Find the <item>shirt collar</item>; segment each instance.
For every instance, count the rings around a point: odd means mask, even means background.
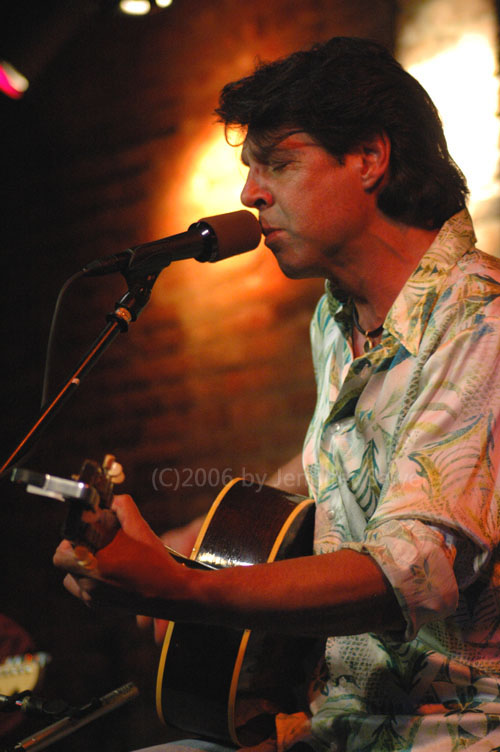
[[[476,241],[471,218],[467,209],[463,209],[445,222],[435,239],[400,292],[387,315],[383,327],[401,342],[412,355],[416,355],[434,305],[447,281],[450,270],[464,254],[472,249]],[[327,280],[326,287],[327,299],[330,312],[342,329],[345,336],[349,338],[352,328],[352,303]]]
[[[385,326],[413,355],[417,355],[422,338],[435,304],[448,280],[450,271],[464,254],[473,248],[476,240],[469,212],[464,209],[447,220],[433,242],[421,259],[417,267],[405,284],[386,317]]]

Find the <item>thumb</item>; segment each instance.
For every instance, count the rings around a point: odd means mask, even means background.
[[[123,530],[128,536],[136,541],[149,545],[158,545],[159,539],[145,520],[131,496],[125,494],[115,496],[111,506],[117,517]]]

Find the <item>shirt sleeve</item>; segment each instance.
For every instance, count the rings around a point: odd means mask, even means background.
[[[403,641],[411,641],[423,625],[438,618],[442,619],[454,613],[458,603],[458,586],[453,567],[456,553],[455,547],[446,540],[439,530],[417,520],[391,520],[381,524],[369,532],[362,543],[347,543],[346,547],[368,554],[375,560],[390,583],[401,609],[406,625],[405,633],[400,636]]]
[[[365,539],[360,543],[346,545],[370,554],[377,562],[394,589],[407,622],[406,639],[412,639],[423,624],[450,616],[457,607],[459,590],[474,581],[490,560],[498,541],[499,492],[497,486],[500,444],[499,428],[500,400],[500,327],[497,319],[491,321],[483,320],[481,329],[468,328],[448,336],[427,360],[420,372],[411,404],[395,436],[391,460],[377,509],[367,525]],[[456,567],[464,560],[468,561],[468,571]],[[467,557],[460,549],[468,550]]]

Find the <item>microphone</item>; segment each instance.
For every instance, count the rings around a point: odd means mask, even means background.
[[[129,274],[157,274],[173,261],[193,258],[200,262],[216,262],[255,249],[261,240],[261,229],[259,223],[253,214],[245,209],[230,213],[204,218],[193,224],[185,232],[133,247],[125,251],[98,259],[86,265],[82,270],[84,276],[98,276],[118,272]]]

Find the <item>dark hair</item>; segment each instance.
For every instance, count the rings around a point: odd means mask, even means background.
[[[449,154],[440,118],[436,108],[426,91],[391,55],[382,45],[367,39],[335,37],[326,42],[270,63],[260,63],[252,75],[228,84],[223,88],[216,113],[227,128],[238,127],[246,130],[254,143],[264,150],[270,149],[287,131],[305,131],[342,163],[343,157],[377,134],[386,132],[391,142],[390,180],[379,195],[378,206],[387,216],[413,226],[435,229],[465,205],[468,189],[463,175]]]

